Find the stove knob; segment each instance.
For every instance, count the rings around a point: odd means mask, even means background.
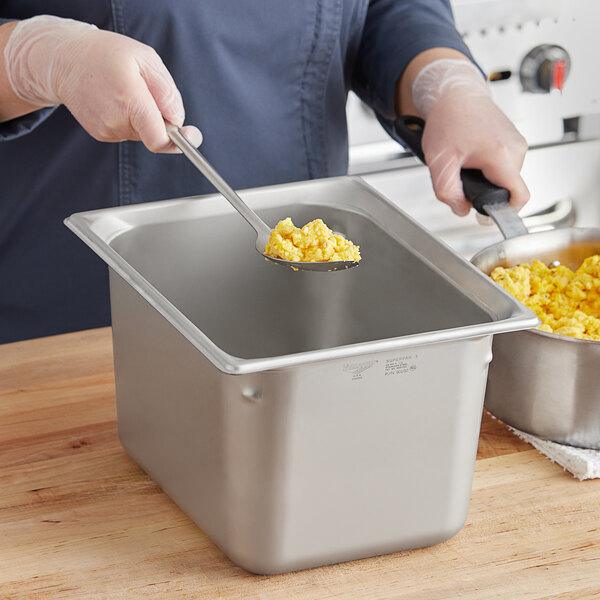
[[[535,93],[549,93],[556,89],[562,92],[566,80],[570,70],[570,57],[566,50],[558,45],[545,44],[536,47],[527,54],[520,65],[520,80],[524,91]]]

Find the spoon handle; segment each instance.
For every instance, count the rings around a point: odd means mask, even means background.
[[[253,228],[259,236],[264,235],[270,236],[271,229],[241,198],[227,183],[207,160],[187,138],[183,133],[180,128],[171,124],[167,123],[166,127],[169,137],[173,142],[191,162],[233,206],[245,219]]]

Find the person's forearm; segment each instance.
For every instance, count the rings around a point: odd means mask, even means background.
[[[179,152],[177,148],[170,140],[165,127],[165,120],[181,127],[196,146],[201,143],[201,132],[193,126],[183,127],[185,113],[181,95],[170,73],[157,53],[150,47],[124,35],[100,29],[93,24],[49,15],[39,15],[21,21],[16,25],[11,23],[0,26],[0,121],[5,121],[44,107],[63,105],[89,134],[98,141],[117,142],[128,140],[141,141],[152,152]]]
[[[4,122],[35,111],[39,108],[20,99],[14,92],[7,76],[4,58],[4,50],[11,33],[17,22],[11,22],[0,25],[0,122]]]
[[[435,48],[420,53],[409,64],[397,84],[396,110],[400,114],[418,115],[427,121],[423,134],[423,150],[437,198],[448,204],[457,215],[466,215],[473,206],[465,199],[460,173],[463,168],[479,169],[492,183],[509,190],[511,204],[518,210],[528,201],[529,193],[520,173],[527,149],[527,142],[510,121],[494,103],[487,82],[480,71],[466,55],[451,49]]]
[[[436,48],[432,48],[418,54],[407,66],[399,80],[396,89],[396,111],[398,115],[419,115],[418,111],[415,107],[412,100],[412,85],[415,78],[422,68],[428,64],[436,60],[446,58],[470,60],[466,55],[456,50],[449,48],[440,47]]]

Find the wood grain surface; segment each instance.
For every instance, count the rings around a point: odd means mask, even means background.
[[[0,596],[3,600],[160,598],[361,599],[574,599],[600,598],[600,479],[580,482],[508,432],[504,425],[484,414],[468,521],[460,533],[449,541],[433,547],[274,576],[254,576],[233,565],[129,457],[119,443],[116,422],[110,329],[100,329],[0,346]]]

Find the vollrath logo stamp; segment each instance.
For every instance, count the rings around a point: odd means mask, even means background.
[[[351,373],[353,381],[363,379],[363,373],[372,367],[380,361],[376,360],[372,360],[370,361],[366,361],[359,363],[348,363],[343,366],[343,371]]]

